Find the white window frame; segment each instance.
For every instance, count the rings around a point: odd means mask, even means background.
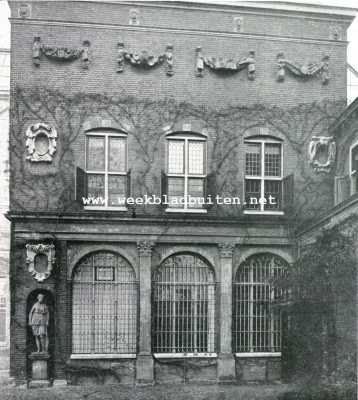
[[[167,178],[184,178],[184,198],[187,199],[188,197],[188,184],[189,178],[200,178],[205,180],[207,176],[207,138],[197,134],[193,133],[194,134],[179,135],[171,134],[166,137],[166,153],[165,162],[167,174]],[[196,142],[199,141],[205,142],[204,153],[204,174],[190,174],[190,176],[188,172],[189,160],[189,145],[188,145],[190,141]],[[184,174],[177,174],[169,173],[169,141],[173,140],[184,141]],[[207,213],[207,210],[204,208],[189,208],[186,200],[183,208],[166,207],[165,212],[172,212],[179,213],[177,212],[192,213]]]
[[[127,207],[123,205],[124,206],[109,206],[108,203],[109,198],[108,193],[108,175],[117,175],[128,176],[128,135],[124,133],[115,132],[103,130],[98,131],[86,132],[85,145],[85,170],[86,174],[96,174],[105,176],[105,205],[101,206],[93,205],[88,205],[84,206],[84,209],[93,210],[98,210],[123,211],[127,211]],[[87,161],[88,143],[87,141],[90,136],[95,137],[104,137],[105,141],[105,171],[99,171],[87,170]],[[126,172],[108,172],[108,161],[109,141],[109,137],[120,137],[125,139],[125,145],[126,149],[125,154],[126,159],[125,162]]]
[[[270,138],[261,138],[250,138],[244,139],[244,145],[247,143],[253,143],[260,144],[261,156],[261,172],[260,176],[256,175],[246,175],[246,152],[245,150],[244,163],[244,172],[245,170],[244,183],[243,187],[244,189],[244,200],[246,196],[245,189],[245,182],[247,179],[254,180],[260,180],[260,198],[265,198],[265,181],[270,181],[275,180],[283,182],[283,141]],[[280,177],[274,176],[265,176],[265,144],[279,144],[280,146],[281,166]],[[284,211],[280,210],[265,210],[263,201],[259,204],[260,210],[246,209],[244,210],[244,214],[255,214],[280,215],[284,215]],[[282,192],[283,194],[283,187]]]
[[[353,169],[352,160],[354,148],[358,150],[358,140],[357,140],[350,146],[349,153],[349,167],[350,187],[350,195],[355,195],[353,194],[358,193],[358,187],[356,187],[356,176],[358,173],[358,171],[354,170]]]

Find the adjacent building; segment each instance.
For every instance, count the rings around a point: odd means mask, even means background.
[[[10,1],[12,30],[11,59],[10,179],[11,263],[11,374],[18,383],[34,380],[34,362],[48,366],[48,380],[59,383],[114,382],[142,384],[203,381],[216,382],[280,381],[283,373],[281,364],[286,321],[274,305],[283,294],[272,285],[272,279],[281,275],[295,260],[297,228],[324,217],[343,198],[344,182],[351,184],[349,196],[356,191],[355,142],[336,121],[346,107],[346,32],[356,13],[352,9],[280,2],[101,2],[97,1],[31,2]],[[37,356],[33,328],[29,326],[29,313],[39,293],[43,294],[49,311],[48,330],[49,352]],[[339,207],[356,206],[354,194]]]

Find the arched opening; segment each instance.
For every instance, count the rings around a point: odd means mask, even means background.
[[[137,321],[137,300],[138,292],[134,269],[124,258],[115,253],[104,251],[99,251],[85,256],[78,264],[75,269],[73,275],[72,308],[72,354],[131,354],[136,353]]]
[[[250,256],[242,263],[237,270],[233,286],[233,348],[235,353],[280,353],[282,341],[282,317],[281,313],[274,304],[285,296],[282,290],[277,288],[273,284],[274,280],[280,277],[287,268],[288,264],[279,256],[269,253],[261,253]]]
[[[158,353],[199,353],[214,352],[216,339],[215,318],[215,279],[214,272],[207,262],[195,254],[184,253],[186,254],[177,254],[169,257],[162,263],[154,274],[152,287],[153,295],[152,305],[153,309],[153,352]]]

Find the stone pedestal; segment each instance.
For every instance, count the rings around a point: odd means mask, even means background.
[[[154,383],[154,362],[153,358],[151,354],[140,354],[137,356],[136,367],[136,383],[138,386],[142,386],[153,385]]]
[[[31,388],[46,387],[50,386],[50,382],[48,378],[48,361],[50,357],[47,352],[41,352],[39,353],[33,353],[28,357],[31,361],[31,379],[29,383],[29,387]]]
[[[218,355],[217,364],[217,370],[218,382],[221,383],[232,383],[236,381],[235,363],[235,359],[232,353],[222,353]]]

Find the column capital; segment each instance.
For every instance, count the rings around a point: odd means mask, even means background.
[[[152,250],[155,244],[153,241],[143,240],[139,240],[141,241],[137,241],[137,248],[140,256],[151,256]]]
[[[218,243],[218,244],[220,256],[222,258],[231,258],[233,255],[234,250],[236,245],[236,243],[228,242],[227,242]]]

